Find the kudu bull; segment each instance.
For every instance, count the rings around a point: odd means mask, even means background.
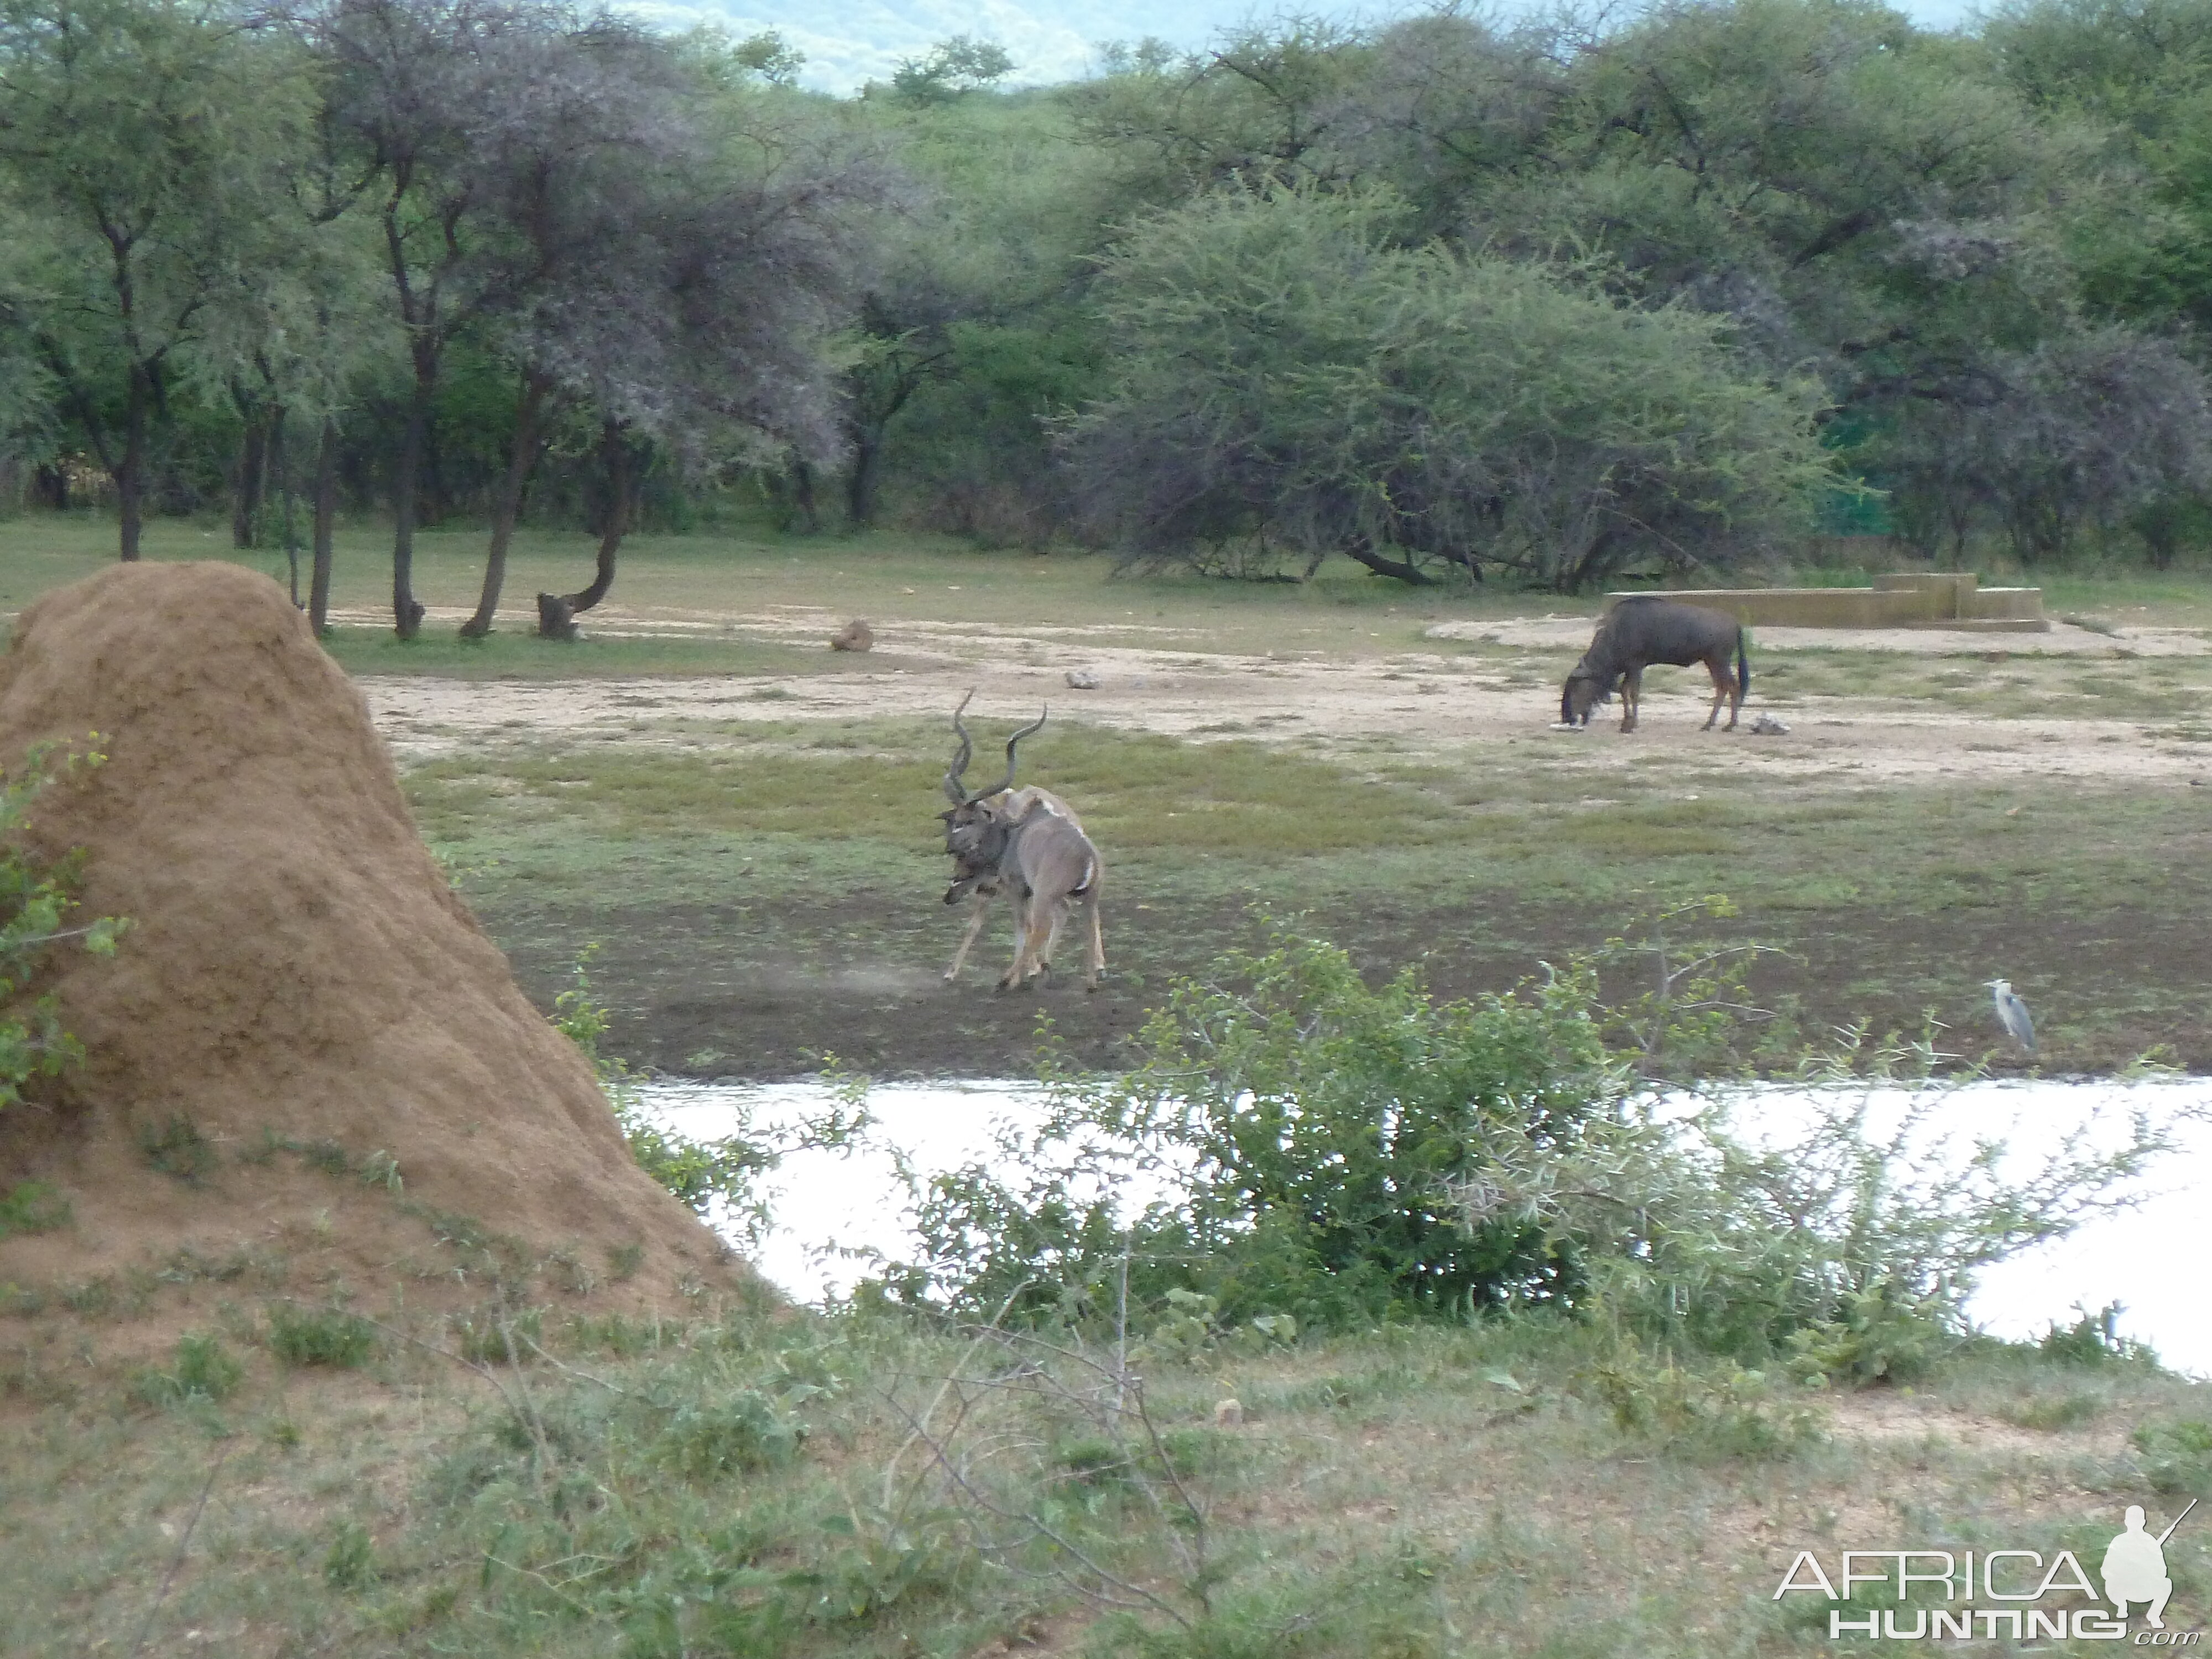
[[[991,897],[1004,890],[1016,906],[1017,947],[1013,963],[1000,981],[1000,989],[1016,988],[1049,968],[1053,949],[1069,909],[1080,905],[1088,927],[1087,990],[1097,989],[1104,963],[1098,906],[1103,863],[1073,811],[1056,795],[1035,787],[1013,787],[1018,744],[1043,726],[1046,716],[1015,732],[1006,744],[1006,770],[1001,781],[971,794],[962,783],[973,747],[962,718],[972,690],[956,711],[952,722],[961,743],[943,784],[952,807],[944,814],[946,850],[955,860],[954,878],[944,898],[947,906],[970,896],[971,919],[944,979],[954,981],[985,922]]]
[[[1744,629],[1735,618],[1718,611],[1654,597],[1622,599],[1602,621],[1589,647],[1571,672],[1563,690],[1560,719],[1565,725],[1587,725],[1592,708],[1619,687],[1623,700],[1622,732],[1633,732],[1638,725],[1641,671],[1653,663],[1686,666],[1702,661],[1714,684],[1714,704],[1703,729],[1711,730],[1725,699],[1731,715],[1725,729],[1733,730],[1750,681]],[[1730,672],[1729,659],[1732,650],[1735,659],[1735,672]]]

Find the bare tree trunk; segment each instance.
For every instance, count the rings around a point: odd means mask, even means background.
[[[416,353],[416,380],[394,473],[393,489],[394,521],[393,606],[396,634],[404,641],[416,637],[425,609],[415,598],[411,587],[413,540],[416,514],[416,478],[431,412],[436,370],[435,357],[418,345]]]
[[[808,460],[795,458],[791,463],[788,476],[793,505],[783,526],[787,531],[796,529],[805,535],[818,532],[820,523],[815,493],[813,468]]]
[[[853,438],[853,461],[847,487],[847,519],[851,528],[867,528],[873,521],[880,470],[881,430],[871,433],[860,430],[856,423],[850,432]]]
[[[611,589],[616,574],[617,552],[631,521],[635,490],[629,442],[619,422],[610,418],[604,423],[601,448],[605,463],[610,489],[609,504],[599,544],[594,581],[583,591],[566,596],[538,593],[539,636],[572,641],[578,636],[574,617],[599,604]]]
[[[337,490],[339,437],[336,420],[326,415],[323,422],[315,477],[313,533],[312,570],[308,614],[312,628],[319,637],[328,631],[327,617],[333,560],[334,520]]]
[[[504,576],[505,563],[525,489],[540,448],[541,418],[552,383],[550,378],[534,370],[526,370],[519,398],[509,465],[496,507],[483,589],[477,610],[460,629],[461,638],[479,638],[490,632]]]
[[[120,466],[115,471],[120,520],[119,556],[123,562],[137,562],[140,556],[149,406],[152,391],[149,374],[142,364],[134,362],[129,373],[125,441]]]
[[[1347,556],[1372,571],[1417,586],[1434,585],[1433,579],[1408,561],[1392,559],[1377,552],[1366,536],[1355,536],[1347,539],[1341,549]]]
[[[230,392],[244,422],[234,480],[232,528],[234,549],[247,550],[258,545],[258,520],[264,495],[270,428],[268,404],[247,393],[234,379]]]
[[[300,550],[294,514],[295,497],[290,481],[286,440],[287,410],[280,404],[269,404],[268,436],[265,455],[265,473],[269,489],[273,490],[278,504],[278,532],[287,558],[289,596],[295,609],[303,609],[300,591]]]

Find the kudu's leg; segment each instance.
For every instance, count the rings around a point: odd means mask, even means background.
[[[1624,674],[1620,684],[1620,691],[1623,705],[1623,718],[1620,730],[1623,733],[1632,732],[1638,726],[1641,666],[1629,668]]]
[[[1702,730],[1711,731],[1716,724],[1723,702],[1734,689],[1734,678],[1726,665],[1725,658],[1707,659],[1705,664],[1713,684],[1713,701],[1708,719]],[[1733,712],[1729,729],[1733,729],[1735,721]]]
[[[1037,967],[1048,975],[1052,966],[1052,959],[1067,915],[1068,902],[1063,899],[1049,906],[1049,924],[1042,948],[1037,960]]]
[[[1098,988],[1104,963],[1099,902],[1095,882],[1082,900],[1087,922],[1088,939],[1088,972],[1085,981],[1086,991],[1096,991]]]
[[[972,895],[970,918],[951,963],[942,977],[947,983],[954,981],[960,971],[967,954],[984,927],[991,896],[988,891],[978,890]]]
[[[1002,990],[1019,988],[1040,970],[1040,952],[1048,947],[1052,927],[1051,907],[1039,904],[1033,894],[1018,905],[1018,947],[1013,963],[998,987]]]

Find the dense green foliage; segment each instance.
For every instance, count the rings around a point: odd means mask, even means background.
[[[893,1273],[886,1282],[908,1299],[945,1296],[975,1313],[1000,1304],[1081,1316],[1126,1297],[1149,1306],[1176,1293],[1199,1297],[1230,1322],[1288,1314],[1294,1327],[1573,1301],[1580,1275],[1540,1228],[1516,1220],[1468,1228],[1455,1211],[1449,1184],[1469,1170],[1487,1131],[1509,1121],[1548,1145],[1571,1146],[1618,1093],[1618,1079],[1584,1011],[1587,986],[1561,981],[1476,1006],[1434,1004],[1410,972],[1370,992],[1341,951],[1285,936],[1261,956],[1231,955],[1204,978],[1179,983],[1140,1036],[1139,1065],[1108,1079],[1064,1079],[1051,1121],[1012,1156],[936,1179],[921,1212],[924,1267]],[[1168,1194],[1128,1225],[1118,1218],[1163,1181]]]
[[[410,525],[459,517],[492,523],[487,606],[512,518],[591,526],[614,548],[631,524],[681,527],[747,499],[806,529],[893,520],[1009,542],[1085,537],[1212,570],[1267,575],[1340,553],[1413,580],[1445,568],[1573,587],[1626,573],[1741,563],[1825,528],[1887,528],[1924,555],[2002,544],[2025,562],[2135,546],[2165,564],[2212,524],[2212,420],[2202,368],[2212,0],[2014,0],[1971,33],[1934,34],[1866,0],[1663,1],[1589,25],[1563,11],[1490,25],[1449,7],[1378,25],[1255,21],[1187,56],[1146,42],[1069,86],[1006,90],[1022,69],[989,40],[952,38],[849,100],[799,90],[804,59],[776,35],[661,37],[615,17],[423,0],[335,0],[286,21],[182,0],[12,0],[0,21],[0,483],[19,501],[121,500],[127,553],[141,511],[230,508],[238,542],[294,541],[337,509],[394,513],[401,630]]]
[[[1105,396],[1074,420],[1068,436],[1091,494],[1134,546],[1158,552],[1280,546],[1310,571],[1331,551],[1344,551],[1387,574],[1420,577],[1426,564],[1488,562],[1559,587],[1577,588],[1632,564],[1680,569],[1803,522],[1826,470],[1813,431],[1821,393],[1808,378],[1766,385],[1723,343],[1720,321],[1678,306],[1632,307],[1608,296],[1591,276],[1431,244],[1407,246],[1403,201],[1382,188],[1324,192],[1309,185],[1258,193],[1240,186],[1210,193],[1144,224],[1104,263],[1101,304],[1113,346]]]
[[[1717,1054],[1741,993],[1741,947],[1682,946],[1689,968],[1631,1006],[1605,1005],[1588,961],[1477,1004],[1436,1001],[1411,969],[1371,990],[1340,949],[1280,930],[1265,953],[1231,953],[1175,988],[1142,1032],[1138,1066],[1111,1076],[1057,1075],[1053,1110],[1032,1133],[1006,1132],[994,1160],[932,1178],[920,1204],[920,1258],[886,1272],[866,1294],[995,1321],[1067,1320],[1080,1327],[1279,1334],[1538,1308],[1594,1312],[1651,1338],[1753,1365],[1783,1359],[1811,1376],[1908,1376],[1965,1329],[1963,1306],[1974,1270],[2068,1230],[2109,1202],[2169,1143],[2166,1128],[2139,1118],[2118,1145],[2094,1152],[2080,1133],[2034,1168],[2000,1170],[2005,1148],[1991,1142],[1956,1164],[1925,1133],[1950,1085],[1933,1079],[1931,1049],[1853,1036],[1802,1062],[1803,1124],[1777,1139],[1759,1123],[1776,1105],[1656,1091],[1635,1070],[1671,1046],[1654,1025],[1686,1031],[1692,1048]],[[1914,1097],[1901,1115],[1873,1110],[1876,1086]]]
[[[34,750],[13,777],[0,773],[0,1109],[20,1101],[21,1085],[35,1078],[55,1076],[82,1055],[82,1046],[64,1029],[54,998],[38,994],[37,967],[43,954],[58,944],[70,943],[98,955],[112,955],[125,923],[107,916],[75,926],[64,925],[77,905],[72,894],[77,873],[74,858],[55,862],[40,856],[26,842],[26,819],[38,797],[76,769],[99,765],[104,757],[89,747],[57,759],[50,748]]]

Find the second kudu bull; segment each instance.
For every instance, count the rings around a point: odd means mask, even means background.
[[[1654,597],[1633,597],[1620,600],[1601,622],[1589,649],[1572,670],[1563,689],[1560,719],[1565,725],[1587,725],[1592,708],[1619,687],[1623,700],[1622,732],[1637,729],[1642,669],[1654,663],[1684,666],[1703,662],[1715,687],[1713,706],[1704,729],[1711,730],[1725,700],[1731,716],[1725,729],[1733,730],[1750,681],[1744,629],[1735,617],[1716,611]],[[1728,662],[1732,651],[1736,662],[1733,674]]]
[[[1070,910],[1080,907],[1089,935],[1086,989],[1096,990],[1104,964],[1098,898],[1103,866],[1072,807],[1052,793],[1034,787],[1013,787],[1018,743],[1043,726],[1045,716],[1014,733],[1006,744],[1006,770],[1000,781],[969,794],[962,782],[973,748],[961,717],[969,699],[964,698],[952,720],[960,746],[943,784],[952,807],[944,814],[946,850],[955,860],[954,878],[943,901],[950,906],[967,896],[973,901],[969,925],[944,979],[953,981],[984,925],[991,897],[1003,891],[1012,901],[1016,912],[1017,948],[1014,961],[999,983],[1000,989],[1018,988],[1049,968],[1054,942]]]

